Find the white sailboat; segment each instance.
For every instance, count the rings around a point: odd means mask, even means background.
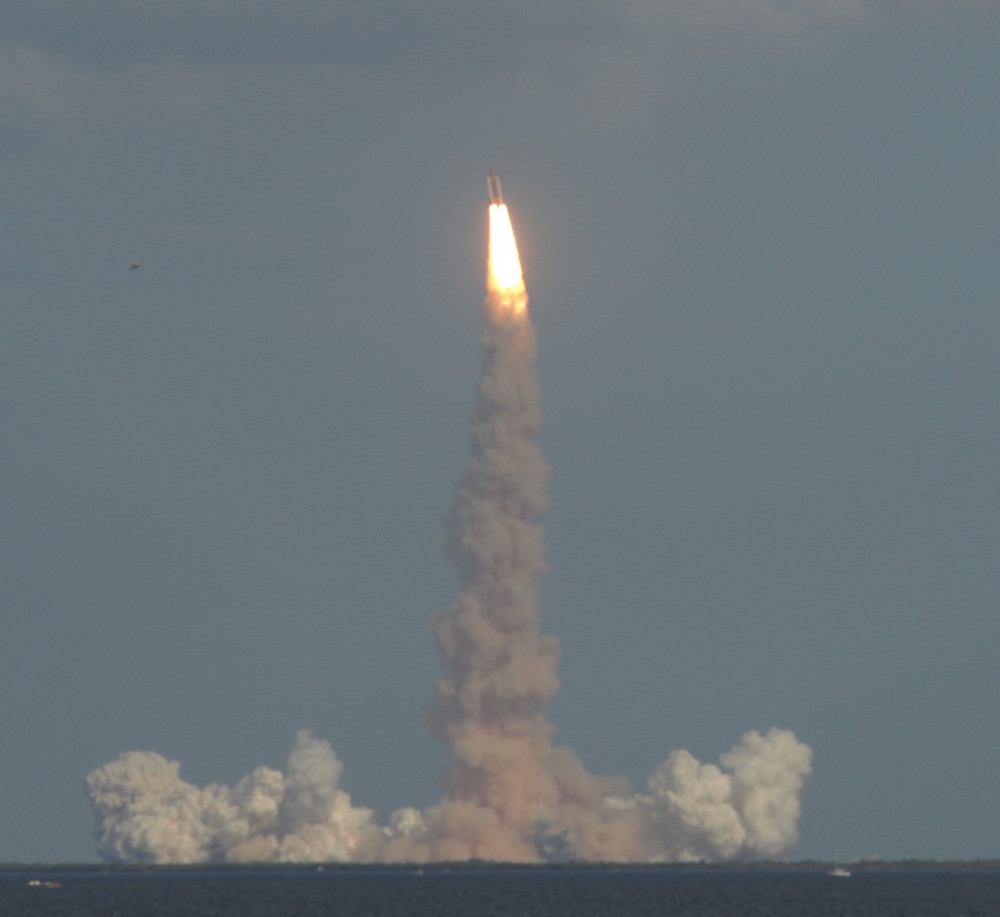
[[[835,854],[832,868],[826,874],[832,877],[842,878],[851,877],[851,872],[846,867],[839,864],[839,848]]]

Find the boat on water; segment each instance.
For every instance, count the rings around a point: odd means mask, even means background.
[[[828,876],[842,878],[851,877],[851,871],[842,866],[835,864],[827,873]]]

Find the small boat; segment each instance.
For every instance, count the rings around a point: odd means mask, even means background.
[[[851,876],[851,872],[844,867],[836,864],[834,864],[833,868],[827,872],[828,876],[842,878]]]

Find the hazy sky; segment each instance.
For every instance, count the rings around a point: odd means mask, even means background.
[[[262,764],[281,768],[300,727],[330,741],[345,764],[344,789],[380,814],[440,798],[434,777],[446,754],[420,725],[440,667],[426,617],[454,600],[457,577],[442,554],[443,520],[463,464],[478,372],[488,169],[498,170],[515,224],[539,336],[545,455],[552,468],[542,626],[562,640],[561,687],[550,716],[591,770],[642,781],[677,747],[712,761],[750,729],[791,728],[815,753],[795,857],[999,857],[1000,488],[997,474],[1000,332],[1000,5],[986,0],[538,0],[534,3],[428,2],[105,0],[84,5],[38,0],[0,9],[0,152],[5,187],[2,231],[2,640],[0,644],[0,861],[95,860],[84,775],[128,749],[152,750],[180,761],[187,781],[231,783]]]

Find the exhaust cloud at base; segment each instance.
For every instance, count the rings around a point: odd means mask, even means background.
[[[471,859],[522,862],[554,860],[625,861],[684,861],[783,857],[796,844],[801,790],[811,768],[811,751],[788,730],[750,731],[715,764],[703,764],[686,751],[673,751],[637,793],[622,779],[590,775],[573,750],[551,744],[555,729],[544,712],[558,689],[558,640],[541,632],[538,609],[538,582],[545,569],[544,533],[540,521],[547,509],[546,482],[550,472],[536,443],[541,424],[535,336],[514,235],[496,174],[490,172],[489,241],[479,394],[471,421],[469,462],[458,481],[447,523],[446,553],[458,571],[459,593],[454,605],[432,617],[431,626],[444,667],[425,718],[428,731],[451,748],[442,801],[428,810],[400,809],[383,826],[339,788],[342,767],[329,743],[299,731],[284,773],[262,766],[233,786],[196,787],[180,779],[180,765],[152,752],[129,752],[90,773],[85,783],[97,818],[97,848],[105,859],[149,863],[248,862],[421,862]]]

